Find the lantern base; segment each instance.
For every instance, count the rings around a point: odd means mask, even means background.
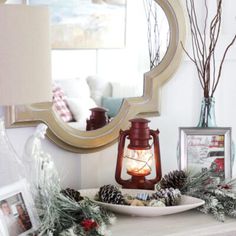
[[[122,188],[133,189],[141,189],[154,190],[155,184],[157,184],[153,182],[149,180],[148,180],[143,176],[132,176],[132,178],[123,182],[122,184]]]

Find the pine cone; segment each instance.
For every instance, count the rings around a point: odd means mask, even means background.
[[[169,173],[162,178],[159,184],[161,189],[169,188],[173,188],[176,189],[176,188],[181,190],[184,186],[186,182],[187,178],[187,176],[185,172],[181,170],[176,170],[174,171]]]
[[[165,189],[161,189],[153,194],[152,195],[152,199],[161,200],[163,200],[166,206],[173,206],[178,204],[181,198],[181,191],[180,193],[179,189],[167,188]]]
[[[101,187],[98,194],[99,200],[102,202],[116,204],[124,204],[124,198],[121,192],[118,187],[117,187],[113,185],[105,185]]]
[[[61,193],[66,197],[71,199],[72,200],[77,201],[75,202],[79,202],[84,199],[83,198],[80,194],[81,193],[73,189],[68,188],[61,191]]]

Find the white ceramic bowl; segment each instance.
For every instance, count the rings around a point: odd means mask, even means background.
[[[115,204],[105,203],[97,201],[94,200],[96,194],[98,193],[99,189],[86,189],[82,190],[79,190],[82,196],[87,197],[95,202],[99,205],[115,213],[137,216],[152,217],[171,214],[177,213],[189,210],[195,208],[199,207],[205,203],[203,200],[196,198],[188,196],[182,195],[181,199],[180,204],[176,206],[160,207],[138,206],[117,205]],[[147,192],[150,193],[154,193],[155,191],[144,190],[136,189],[121,189],[122,193],[124,194],[128,194],[132,196],[136,196],[137,193]]]

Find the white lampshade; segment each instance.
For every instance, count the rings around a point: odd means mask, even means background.
[[[0,4],[0,105],[9,105],[26,104],[50,101],[52,97],[51,93],[51,65],[50,40],[49,33],[50,29],[49,24],[49,12],[47,7],[39,6],[15,5],[8,5]]]

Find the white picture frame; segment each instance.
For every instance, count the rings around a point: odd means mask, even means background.
[[[27,183],[25,179],[23,179],[10,185],[5,186],[0,189],[0,235],[9,236],[25,236],[35,231],[39,225],[39,219],[35,211],[33,199],[27,187]]]
[[[204,128],[184,127],[179,127],[179,138],[180,142],[179,153],[179,169],[184,170],[190,170],[194,172],[200,171],[204,169],[209,169],[214,170],[213,172],[214,176],[218,176],[224,179],[232,179],[231,146],[231,127]]]

